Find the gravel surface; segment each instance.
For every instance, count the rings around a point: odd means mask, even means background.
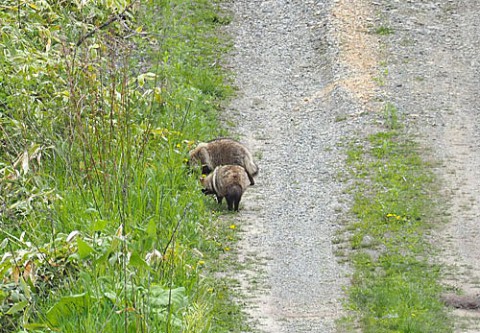
[[[235,51],[230,62],[237,75],[238,96],[228,107],[227,116],[232,117],[238,125],[236,130],[251,149],[259,156],[260,173],[255,186],[247,191],[239,218],[245,234],[240,245],[243,250],[239,260],[248,263],[252,261],[258,263],[243,273],[244,289],[252,298],[249,303],[250,313],[264,332],[334,332],[334,320],[340,316],[342,287],[346,283],[345,269],[336,262],[332,241],[339,226],[337,218],[347,206],[341,195],[342,186],[335,179],[343,157],[338,148],[339,141],[349,133],[349,126],[337,122],[336,117],[354,112],[350,98],[330,84],[335,81],[332,65],[338,51],[327,32],[332,26],[329,18],[332,2],[299,1],[285,1],[234,1],[229,8],[235,15],[229,31],[235,38]]]
[[[232,0],[225,5],[233,14],[233,21],[227,29],[234,39],[234,49],[228,63],[236,74],[238,95],[225,110],[225,119],[238,125],[234,129],[257,156],[260,172],[255,185],[246,192],[238,218],[243,233],[238,260],[249,268],[237,274],[247,298],[247,310],[261,332],[335,332],[335,322],[342,314],[342,287],[348,284],[348,267],[337,263],[333,239],[348,210],[350,199],[343,192],[345,186],[335,179],[344,167],[344,154],[338,143],[362,135],[374,127],[385,101],[393,103],[398,109],[410,132],[426,149],[426,157],[439,162],[436,168],[448,206],[440,220],[449,220],[431,237],[443,250],[439,258],[446,266],[446,283],[468,294],[478,294],[480,275],[478,268],[480,253],[478,219],[480,215],[480,148],[478,115],[480,40],[480,3],[476,0],[451,1],[382,0],[378,1],[346,0],[319,1],[309,0]],[[480,332],[478,316],[470,311],[455,311],[458,316],[456,332]],[[393,33],[382,35],[373,32],[379,25],[393,29]]]

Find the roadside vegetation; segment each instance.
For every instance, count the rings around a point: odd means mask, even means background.
[[[226,75],[219,65],[222,54],[227,50],[228,41],[219,34],[218,27],[228,21],[228,16],[220,12],[216,2],[208,0],[154,0],[70,1],[4,0],[0,6],[0,71],[0,332],[220,332],[240,330],[243,318],[239,308],[233,301],[228,282],[215,277],[219,259],[226,251],[235,231],[226,224],[218,223],[199,189],[198,175],[188,169],[185,162],[189,149],[197,142],[222,134],[217,118],[220,102],[232,93]]]
[[[354,199],[352,210],[354,221],[348,223],[344,231],[348,238],[348,257],[353,269],[351,284],[347,291],[348,297],[346,307],[354,312],[350,318],[345,318],[340,325],[348,332],[359,327],[362,332],[452,332],[452,326],[444,305],[439,299],[442,288],[440,282],[440,269],[430,260],[436,251],[426,238],[435,218],[435,209],[432,198],[435,193],[435,179],[429,169],[429,165],[422,159],[420,147],[403,131],[402,120],[395,106],[387,102],[384,107],[383,124],[378,132],[350,143],[347,148],[347,162],[353,182],[351,189]]]

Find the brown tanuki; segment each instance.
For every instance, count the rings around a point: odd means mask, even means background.
[[[189,152],[190,158],[189,163],[191,166],[198,165],[202,166],[202,174],[210,174],[217,166],[226,165],[237,165],[243,167],[250,181],[250,186],[255,184],[253,177],[258,174],[258,168],[253,159],[251,152],[242,144],[230,138],[220,138],[204,143],[199,143],[196,148],[195,148]]]
[[[217,166],[212,173],[205,177],[201,178],[201,182],[204,187],[203,193],[208,194],[215,194],[219,204],[221,204],[224,197],[226,199],[228,208],[230,210],[238,211],[241,198],[246,189],[251,184],[247,173],[243,167],[236,165]]]

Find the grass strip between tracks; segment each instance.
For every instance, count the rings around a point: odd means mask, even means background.
[[[451,332],[451,325],[443,305],[438,299],[442,288],[439,282],[440,272],[439,267],[433,264],[429,258],[434,250],[431,244],[426,241],[425,236],[430,228],[434,210],[432,197],[435,193],[434,188],[435,180],[427,164],[422,159],[418,145],[404,133],[395,108],[391,104],[387,104],[385,110],[385,120],[386,128],[359,141],[350,144],[347,150],[347,164],[354,183],[351,188],[354,198],[352,210],[354,222],[349,223],[345,230],[349,237],[349,257],[353,270],[351,285],[347,291],[348,297],[347,306],[355,315],[343,321],[344,327],[359,326],[363,332]]]

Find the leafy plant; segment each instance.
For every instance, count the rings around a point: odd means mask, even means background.
[[[215,28],[228,21],[213,1],[201,0],[104,1],[58,2],[8,0],[0,5],[1,36],[0,46],[5,57],[1,58],[0,101],[0,231],[6,240],[2,244],[0,268],[0,327],[9,331],[59,330],[63,332],[132,331],[154,331],[219,332],[226,321],[232,328],[235,324],[228,315],[215,316],[217,297],[224,297],[223,304],[229,304],[228,287],[220,293],[209,291],[213,277],[206,278],[200,274],[211,258],[218,258],[223,236],[213,234],[211,213],[207,208],[195,174],[188,170],[184,161],[194,143],[220,134],[217,113],[222,99],[228,97],[232,91],[219,61],[228,44]],[[243,320],[239,313],[235,322]]]

